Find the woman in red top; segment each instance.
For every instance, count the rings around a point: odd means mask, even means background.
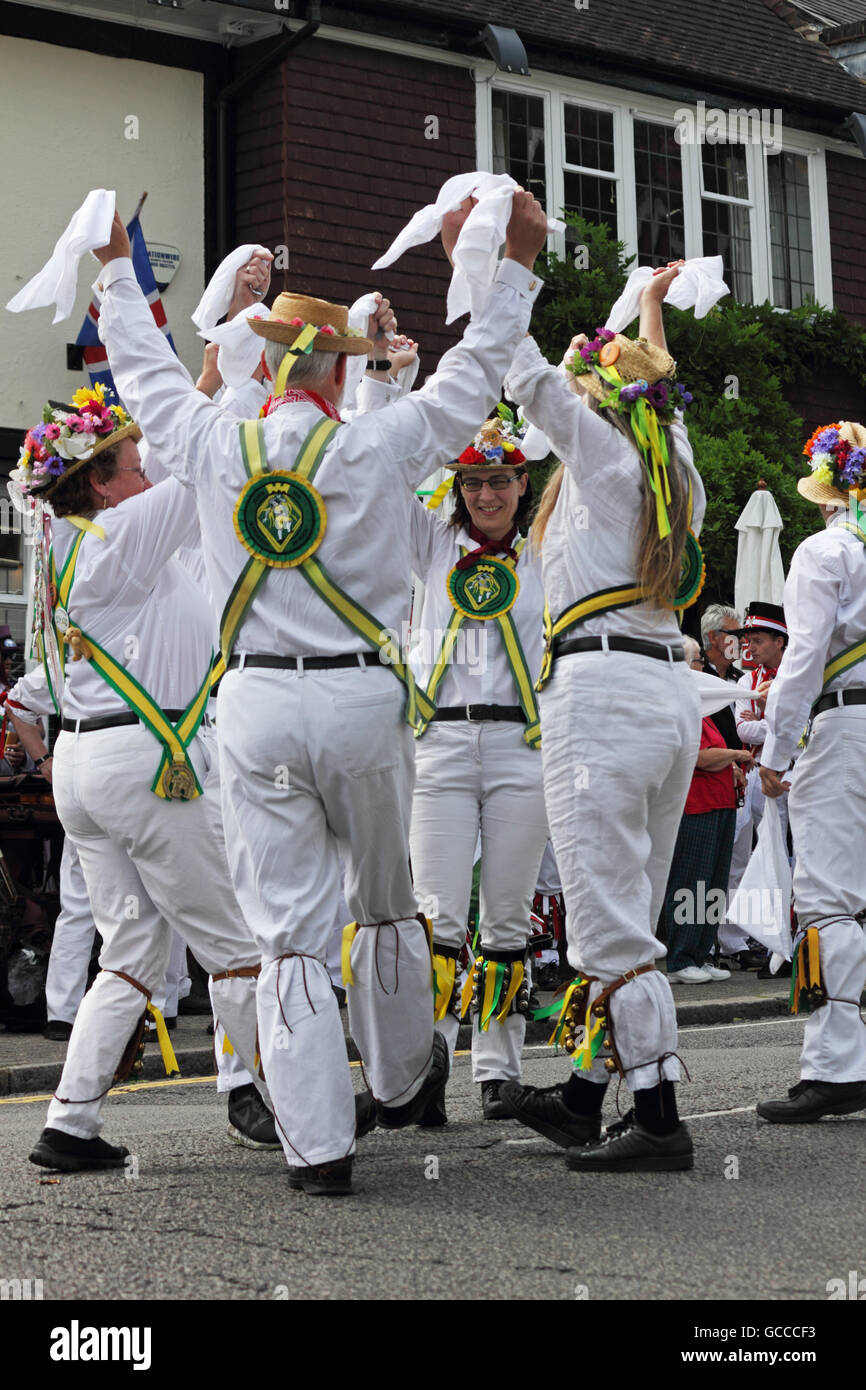
[[[668,979],[675,982],[702,983],[729,977],[729,972],[716,969],[709,960],[725,910],[736,815],[735,778],[739,775],[737,764],[751,765],[753,755],[743,748],[729,749],[711,718],[702,719],[700,749],[676,843],[663,911],[668,951]]]

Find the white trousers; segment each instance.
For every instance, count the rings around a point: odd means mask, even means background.
[[[253,1083],[255,1079],[231,1044],[221,1023],[215,1017],[215,1028],[213,1041],[215,1062],[217,1069],[217,1079],[216,1088],[218,1093],[226,1093],[239,1087]]]
[[[353,1091],[340,1015],[326,966],[343,863],[348,913],[361,924],[350,952],[354,983],[348,990],[349,1023],[376,1099],[395,1106],[408,1102],[420,1088],[431,1060],[433,1031],[429,949],[409,873],[408,832],[414,769],[412,734],[403,717],[404,689],[390,670],[372,667],[312,672],[252,669],[228,671],[219,689],[217,726],[223,775],[223,806],[230,865],[235,888],[264,960],[257,994],[261,1057],[288,1163],[320,1164],[353,1151],[355,1125]]]
[[[801,1056],[801,1078],[839,1083],[866,1080],[866,1028],[860,1018],[859,1000],[866,981],[866,938],[863,933],[866,910],[866,762],[866,706],[848,706],[824,712],[815,718],[808,744],[798,763],[788,800],[795,854],[793,886],[795,908],[801,928],[818,927],[822,974],[828,994],[836,998],[808,1016]]]
[[[172,927],[176,927],[210,974],[257,965],[260,957],[234,897],[227,866],[220,814],[218,761],[209,768],[202,741],[197,738],[189,750],[205,795],[187,803],[162,801],[149,790],[159,760],[159,745],[143,724],[81,734],[61,733],[55,748],[53,783],[56,807],[65,830],[78,850],[97,929],[104,940],[99,962],[103,970],[81,1003],[70,1040],[62,1077],[48,1113],[48,1125],[86,1139],[100,1130],[102,1100],[145,1004],[143,993],[115,971],[124,973],[152,992],[162,984],[170,956]],[[255,979],[235,977],[216,983],[213,995],[235,1046],[252,1069],[255,1050]]]
[[[664,958],[666,950],[655,935],[687,792],[695,766],[700,740],[700,704],[686,666],[622,652],[600,652],[565,656],[556,662],[552,679],[540,696],[545,789],[551,836],[563,884],[569,963],[578,971],[598,978],[593,995],[630,969]],[[642,975],[616,990],[609,1002],[617,1048],[632,1091],[657,1085],[661,1077],[678,1080],[680,1063],[671,1054],[677,1046],[676,1010],[665,973],[657,970]],[[599,1056],[585,1077],[601,1082],[609,1079]]]
[[[77,852],[71,840],[66,837],[62,853],[59,879],[61,909],[54,927],[45,988],[48,1020],[73,1023],[86,990],[88,969],[96,930],[84,876]]]
[[[548,835],[541,756],[524,743],[522,724],[457,721],[432,723],[416,748],[416,780],[410,842],[415,889],[423,910],[432,918],[436,942],[460,948],[465,940],[476,844],[481,833],[480,934],[482,947],[511,951],[523,950],[527,944],[532,899]],[[493,1019],[484,1033],[474,1021],[472,1047],[474,1081],[518,1079],[526,1022],[524,1015],[512,1013],[501,1023]],[[456,1019],[437,1024],[453,1052],[457,1034]]]

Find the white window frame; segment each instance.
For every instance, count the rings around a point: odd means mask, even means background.
[[[564,202],[564,174],[566,169],[612,178],[617,184],[617,238],[625,244],[627,255],[637,257],[637,219],[633,127],[634,119],[675,127],[678,112],[696,110],[688,104],[566,78],[553,74],[537,74],[529,80],[498,73],[481,77],[476,71],[477,156],[479,169],[492,169],[492,90],[508,90],[545,99],[545,177],[550,212],[557,216]],[[680,145],[682,160],[686,257],[703,255],[702,197],[750,207],[753,303],[772,302],[768,187],[765,145],[745,144],[749,199],[737,199],[702,193],[701,146],[697,143]],[[781,151],[807,155],[813,250],[814,297],[823,307],[833,308],[832,274],[825,152],[828,147],[842,148],[838,142],[784,128],[781,134]],[[614,114],[614,169],[611,173],[565,165],[564,104],[585,105]],[[549,237],[549,249],[565,255],[565,239],[561,233]]]

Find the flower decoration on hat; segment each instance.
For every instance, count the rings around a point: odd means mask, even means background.
[[[106,404],[106,390],[100,382],[93,386],[80,388],[65,407],[49,401],[43,409],[41,422],[30,429],[25,437],[16,467],[9,477],[24,496],[46,495],[63,478],[120,438],[131,436],[140,437],[140,431],[122,406]]]
[[[527,425],[508,405],[501,403],[497,408],[497,415],[485,421],[469,446],[448,466],[453,469],[469,467],[518,467],[524,465],[527,460],[518,445],[526,433]]]
[[[667,352],[640,338],[634,340],[604,328],[596,328],[596,337],[577,350],[566,355],[565,367],[581,380],[581,384],[603,407],[627,415],[632,435],[645,466],[649,483],[655,497],[659,536],[665,538],[671,529],[666,507],[671,498],[668,476],[669,457],[663,427],[673,424],[676,412],[692,404],[693,396],[681,383],[675,381],[676,364]]]
[[[817,428],[807,443],[803,452],[810,462],[811,476],[815,483],[834,489],[839,493],[856,492],[858,499],[866,495],[866,447],[853,442],[849,436],[854,432],[845,423],[837,422]]]

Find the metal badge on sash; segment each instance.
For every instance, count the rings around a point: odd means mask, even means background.
[[[196,795],[196,783],[194,774],[188,765],[183,763],[173,762],[167,766],[163,775],[162,785],[166,798],[172,800],[189,801]]]
[[[67,610],[61,606],[56,606],[53,613],[54,623],[58,633],[63,637],[68,630],[70,625],[70,619]]]
[[[454,608],[466,617],[479,620],[494,619],[508,612],[516,601],[520,585],[516,572],[511,566],[493,556],[482,556],[469,567],[461,569],[455,566],[447,576],[446,587],[449,599]]]
[[[257,559],[271,567],[285,568],[298,566],[318,549],[325,532],[326,514],[324,502],[317,490],[297,473],[281,470],[255,475],[247,482],[238,499],[234,513],[234,526],[241,544]]]

